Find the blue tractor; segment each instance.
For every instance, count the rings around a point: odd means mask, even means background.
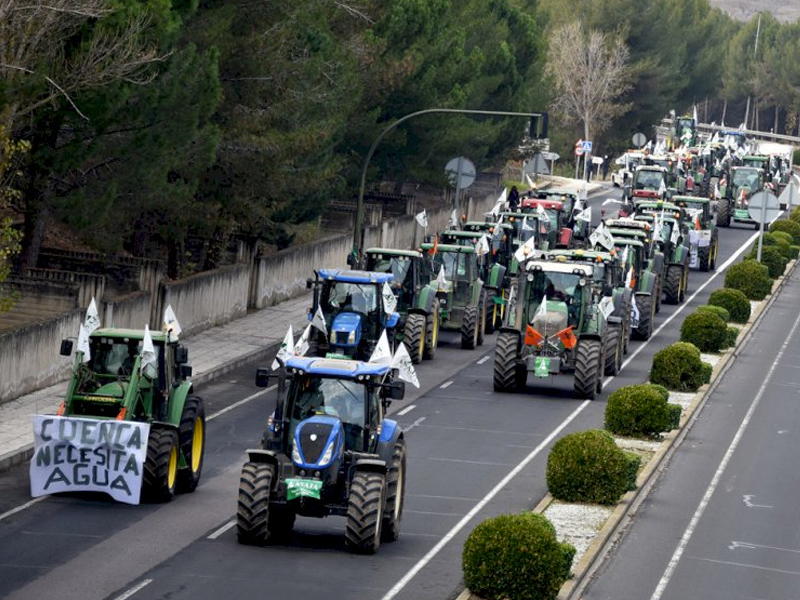
[[[313,305],[309,312],[309,320],[313,318],[319,308],[325,320],[328,333],[327,338],[315,329],[310,344],[309,355],[325,356],[332,354],[340,358],[348,358],[368,361],[385,328],[391,345],[394,349],[395,335],[400,319],[400,313],[387,311],[383,293],[385,284],[391,284],[394,275],[387,273],[341,269],[321,269],[315,273],[316,278],[307,280],[307,288],[314,288]]]
[[[248,450],[248,460],[243,467],[240,480],[237,519],[238,541],[245,544],[262,545],[273,539],[287,536],[293,528],[296,515],[315,517],[334,515],[346,517],[345,547],[353,553],[374,554],[382,541],[395,541],[399,536],[403,510],[406,473],[406,446],[403,432],[395,421],[385,418],[385,412],[392,399],[403,399],[404,383],[392,380],[392,370],[388,365],[341,359],[293,357],[288,359],[280,376],[288,379],[286,392],[268,422],[261,448]],[[256,385],[264,387],[274,375],[267,369],[257,369]]]

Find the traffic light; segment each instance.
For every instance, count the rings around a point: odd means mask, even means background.
[[[548,137],[548,112],[544,112],[537,116],[531,117],[529,129],[529,136],[534,139],[543,139]]]

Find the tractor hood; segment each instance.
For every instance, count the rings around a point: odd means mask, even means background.
[[[296,467],[311,470],[317,470],[326,469],[341,462],[344,449],[344,434],[341,421],[337,417],[325,415],[318,415],[309,418],[299,423],[295,430],[292,451],[292,461]]]
[[[92,396],[109,397],[120,399],[124,397],[124,390],[122,385],[119,381],[115,381],[106,384],[100,387],[92,393]]]
[[[331,340],[332,344],[338,347],[355,348],[360,343],[362,332],[362,315],[351,312],[344,312],[335,316],[331,328]]]

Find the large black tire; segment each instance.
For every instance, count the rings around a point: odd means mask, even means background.
[[[688,261],[683,265],[682,270],[682,278],[683,276],[682,284],[680,289],[680,293],[679,302],[681,303],[685,302],[688,286],[689,268]]]
[[[497,317],[496,310],[499,315],[499,310],[493,296],[490,298],[487,297],[486,313],[485,328],[484,334],[489,335],[493,334],[495,330]]]
[[[500,392],[515,392],[518,388],[518,377],[516,373],[516,369],[519,358],[519,337],[516,333],[502,332],[497,337],[494,356],[493,381],[494,390]]]
[[[712,237],[712,250],[710,258],[710,270],[714,271],[716,270],[717,262],[718,249],[719,245],[718,237]]]
[[[381,540],[381,531],[385,492],[385,478],[382,474],[370,472],[357,471],[354,475],[351,485],[348,506],[345,539],[345,546],[348,551],[361,554],[372,554],[379,548]]]
[[[479,326],[478,319],[478,307],[473,305],[465,307],[462,321],[461,332],[461,349],[475,349],[477,343]]]
[[[619,372],[622,359],[623,350],[622,335],[622,326],[614,324],[608,326],[606,338],[604,375],[614,376]]]
[[[596,396],[599,376],[603,366],[600,363],[602,355],[602,345],[599,340],[589,339],[582,339],[578,341],[576,352],[574,383],[574,394],[576,398],[593,400]]]
[[[439,310],[439,301],[435,300],[432,306],[432,311],[426,316],[425,335],[425,344],[423,352],[423,358],[429,360],[434,358],[438,344],[440,315]]]
[[[639,319],[637,327],[633,332],[634,339],[641,340],[649,340],[652,334],[652,326],[654,315],[653,299],[652,296],[637,296],[635,299],[637,304],[637,308],[639,312]]]
[[[620,316],[622,319],[622,354],[623,356],[628,354],[628,349],[632,331],[630,314],[631,308],[630,301],[630,297],[627,299],[622,299],[622,308]]]
[[[487,297],[486,292],[484,289],[480,295],[478,309],[478,331],[476,343],[477,347],[483,345],[484,341],[487,318]]]
[[[146,459],[144,465],[142,494],[144,499],[149,502],[169,502],[174,496],[176,490],[179,458],[179,436],[177,430],[169,429],[151,429],[148,441]]]
[[[251,545],[263,545],[267,543],[270,537],[270,511],[269,503],[274,472],[274,466],[263,463],[246,462],[243,466],[240,479],[237,513],[237,538],[240,543]]]
[[[392,542],[398,539],[401,527],[404,504],[404,499],[406,476],[406,442],[401,439],[395,443],[392,460],[387,472],[386,481],[387,493],[385,510],[384,510],[381,536],[383,542]]]
[[[177,490],[182,493],[193,492],[199,483],[201,476],[204,459],[205,443],[205,413],[203,401],[198,396],[187,396],[179,427],[179,438],[180,448],[187,466],[179,470],[178,475]]]
[[[656,280],[654,285],[653,292],[655,296],[655,311],[656,313],[660,312],[661,308],[663,292],[663,282],[662,275],[656,275]]]
[[[698,247],[698,254],[697,258],[698,266],[700,271],[705,272],[709,271],[711,267],[711,246]]]
[[[729,227],[730,223],[731,215],[731,211],[730,200],[726,198],[721,198],[717,204],[717,225],[723,227]]]
[[[680,265],[668,265],[666,273],[664,291],[665,297],[664,301],[668,304],[679,304],[681,300],[683,279],[683,267]]]
[[[417,364],[421,362],[424,357],[426,316],[418,313],[408,313],[406,320],[403,341],[413,364]]]

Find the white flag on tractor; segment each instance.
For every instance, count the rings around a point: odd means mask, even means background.
[[[680,226],[678,222],[675,222],[673,225],[671,234],[670,241],[673,244],[677,244],[679,237],[679,232]]]
[[[522,230],[525,231],[535,231],[535,228],[529,225],[528,222],[528,216],[526,215],[523,219]]]
[[[89,335],[98,328],[100,327],[100,319],[94,297],[93,297],[89,305],[85,316],[84,325]]]
[[[539,307],[534,317],[534,320],[546,319],[547,313],[547,296],[543,297]]]
[[[525,260],[533,257],[535,250],[535,238],[531,237],[521,246],[516,250],[514,256],[518,263],[521,263]]]
[[[438,291],[446,291],[448,283],[445,272],[444,265],[442,265],[436,279],[437,283],[437,287]]]
[[[631,295],[631,327],[637,327],[639,323],[640,313],[635,299],[635,295]]]
[[[482,257],[490,252],[490,248],[487,236],[483,234],[475,245],[475,252],[478,257]]]
[[[146,324],[145,327],[142,348],[142,354],[140,368],[142,371],[148,365],[156,363],[156,355],[152,338],[149,328],[149,324]]]
[[[612,235],[604,223],[601,223],[589,237],[590,243],[594,246],[599,245],[605,247],[609,251],[614,248],[614,240]]]
[[[547,213],[541,204],[537,204],[537,215],[539,218],[541,220],[549,223],[550,219]]]
[[[633,279],[633,269],[632,267],[628,268],[626,275],[625,284],[626,288],[630,288],[632,287]]]
[[[382,290],[382,297],[384,310],[387,314],[391,314],[396,312],[397,304],[397,300],[388,282],[384,282]]]
[[[425,208],[423,211],[417,214],[415,218],[419,225],[424,228],[428,228],[428,218]]]
[[[575,220],[587,222],[591,223],[591,207],[587,207],[587,208],[583,210],[575,216]]]
[[[666,192],[666,186],[663,179],[662,179],[660,183],[658,191],[661,196],[663,196]]]
[[[80,324],[79,329],[78,341],[77,346],[77,350],[83,353],[83,362],[87,362],[91,359],[91,355],[89,343],[89,333],[84,324]]]
[[[369,360],[370,363],[385,364],[390,364],[392,360],[392,355],[385,328],[384,329],[374,350]],[[399,347],[404,347],[404,344],[400,344]]]
[[[626,245],[623,250],[621,257],[621,263],[624,269],[628,262],[629,251],[629,247]]]
[[[182,330],[171,305],[168,305],[164,311],[163,324],[163,331],[172,335],[176,338],[179,336]]]
[[[458,220],[457,211],[454,209],[452,212],[448,222],[448,226],[449,228],[453,228],[457,226],[458,224]]]
[[[421,387],[417,376],[410,356],[406,348],[405,344],[399,344],[394,356],[391,360],[390,367],[398,370],[398,378],[408,382],[417,388]]]
[[[310,346],[309,341],[311,334],[312,325],[309,323],[304,330],[299,340],[295,345],[294,349],[295,355],[301,357],[306,355],[308,351]]]
[[[275,370],[281,367],[280,361],[285,364],[287,360],[295,354],[292,326],[290,325],[283,341],[278,351],[276,358],[272,364],[272,369]]]
[[[311,325],[326,336],[328,335],[327,330],[325,319],[320,306],[318,306],[316,311],[311,321]]]

